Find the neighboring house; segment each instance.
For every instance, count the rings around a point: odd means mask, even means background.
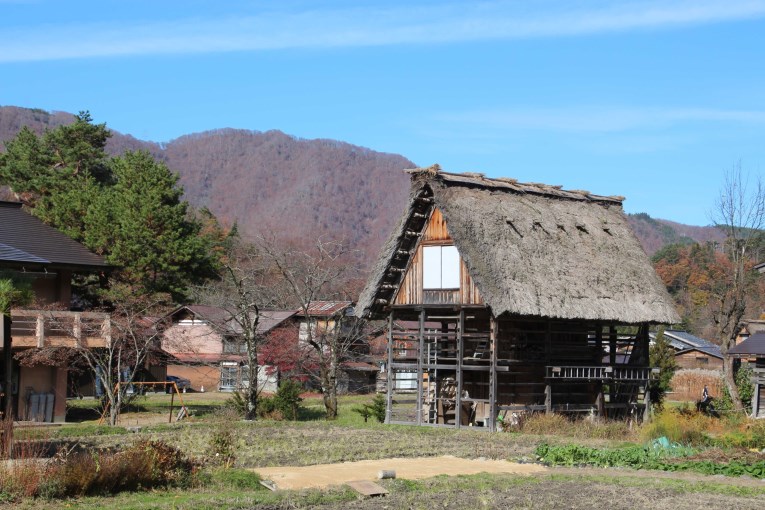
[[[740,360],[747,360],[754,365],[753,367],[754,373],[753,382],[755,386],[752,402],[752,415],[756,418],[761,418],[765,417],[765,332],[757,332],[749,335],[744,341],[729,349],[727,355]]]
[[[299,324],[298,342],[303,343],[308,341],[309,326],[314,335],[321,335],[331,331],[331,334],[339,333],[340,336],[349,334],[355,338],[347,339],[350,343],[342,357],[338,377],[338,393],[369,393],[375,391],[380,366],[371,355],[368,337],[357,332],[351,332],[345,319],[354,315],[354,303],[350,301],[316,301],[310,303],[306,311],[300,308],[295,316]],[[339,327],[339,332],[332,331]]]
[[[167,374],[188,379],[191,383],[191,389],[198,391],[233,391],[248,387],[247,351],[239,327],[226,310],[217,307],[201,305],[186,305],[178,308],[170,314],[172,324],[163,334],[162,349],[170,355],[167,364]],[[267,336],[276,329],[292,324],[291,320],[295,315],[295,311],[261,311],[260,319],[257,328],[257,334]],[[279,377],[270,366],[259,366],[258,378],[261,389],[268,392],[276,391]]]
[[[11,270],[31,279],[36,305],[51,309],[12,309],[12,353],[16,356],[21,350],[54,346],[86,345],[95,348],[105,345],[109,340],[109,315],[101,313],[68,311],[71,305],[71,281],[73,274],[94,273],[101,274],[109,269],[103,258],[91,252],[80,244],[22,210],[22,204],[13,202],[0,202],[0,270]],[[12,364],[12,376],[11,391],[15,418],[20,420],[61,422],[65,420],[68,370],[67,365],[53,366],[45,365],[22,367],[14,360]],[[0,381],[6,381],[4,363],[0,368]]]
[[[723,364],[723,356],[719,346],[701,338],[695,336],[685,331],[675,330],[664,330],[664,337],[668,340],[671,347],[676,351],[675,356],[678,369],[693,369],[697,368],[715,370],[722,370]],[[651,342],[655,340],[655,333],[651,333]]]
[[[405,212],[385,245],[355,310],[360,316],[410,324],[405,330],[388,328],[387,422],[455,426],[473,425],[494,428],[497,418],[526,410],[559,411],[594,411],[611,416],[640,412],[648,406],[646,387],[652,372],[648,362],[648,325],[679,322],[673,302],[629,226],[622,209],[622,197],[606,197],[539,184],[523,184],[511,179],[489,179],[480,174],[452,174],[435,167],[410,171],[413,184]],[[635,325],[636,334],[626,339],[616,332],[619,325]],[[412,387],[400,392],[400,381],[408,381]],[[629,352],[629,358],[617,359],[618,352]]]

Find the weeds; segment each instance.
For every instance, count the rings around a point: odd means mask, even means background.
[[[536,413],[518,420],[517,431],[528,434],[543,435],[555,435],[579,438],[617,440],[628,440],[635,435],[635,431],[630,429],[629,425],[623,421],[583,418],[573,419],[560,414],[552,414]]]
[[[196,466],[177,449],[163,442],[142,440],[121,451],[95,451],[75,453],[71,450],[63,450],[55,457],[46,459],[40,450],[25,452],[22,448],[13,462],[7,463],[0,469],[0,494],[10,500],[28,497],[56,498],[71,496],[114,494],[120,492],[171,486],[182,487],[191,485]]]

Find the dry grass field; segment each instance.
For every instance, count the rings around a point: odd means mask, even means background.
[[[438,477],[416,481],[400,479],[381,481],[390,494],[382,498],[364,499],[344,485],[324,490],[269,491],[260,486],[250,469],[271,466],[302,466],[394,457],[414,458],[447,455],[470,459],[503,459],[522,462],[536,462],[534,450],[542,442],[555,445],[577,444],[597,448],[612,448],[645,441],[641,431],[618,423],[599,425],[586,422],[571,423],[554,416],[528,422],[527,431],[494,433],[469,428],[457,430],[384,425],[365,421],[350,409],[372,397],[346,397],[342,402],[340,419],[329,423],[321,418],[320,399],[306,398],[299,422],[264,420],[244,422],[220,407],[222,398],[196,394],[186,398],[193,415],[180,423],[151,424],[150,416],[169,416],[166,395],[149,396],[114,430],[87,422],[44,431],[45,439],[91,451],[101,448],[118,450],[141,440],[158,440],[176,447],[202,464],[199,481],[182,490],[173,488],[66,500],[25,499],[7,502],[10,507],[23,509],[104,508],[138,509],[245,508],[279,509],[300,508],[421,509],[440,508],[588,508],[646,508],[679,510],[713,507],[732,509],[762,508],[765,503],[765,482],[746,477],[728,477],[617,468],[550,467],[545,473],[526,476],[503,474]],[[229,451],[224,467],[216,453]],[[136,430],[130,419],[145,423]],[[763,455],[749,452],[750,457],[757,460]],[[87,408],[87,402],[76,402],[80,408]],[[707,422],[691,420],[705,427]],[[660,422],[661,430],[670,428]]]

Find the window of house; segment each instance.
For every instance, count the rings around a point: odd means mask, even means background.
[[[220,370],[220,390],[232,390],[238,389],[238,381],[239,369],[238,365],[226,363],[221,365]]]
[[[423,249],[423,289],[459,289],[460,283],[460,259],[459,254],[455,246],[425,246]]]

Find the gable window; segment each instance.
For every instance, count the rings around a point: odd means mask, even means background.
[[[459,289],[460,285],[460,259],[459,254],[455,246],[425,246],[423,249],[423,289]]]

